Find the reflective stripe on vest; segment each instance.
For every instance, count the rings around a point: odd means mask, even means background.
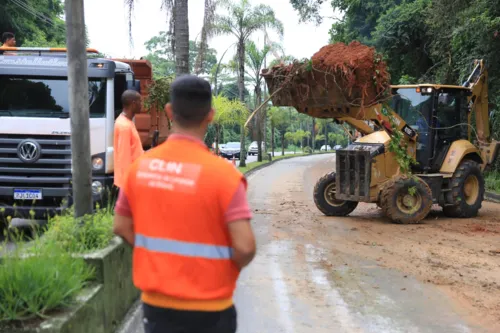
[[[207,259],[230,259],[232,256],[232,248],[225,246],[209,245],[205,244],[188,242],[179,241],[160,238],[149,237],[139,234],[135,234],[135,246],[143,248],[150,251],[193,257],[197,257]]]

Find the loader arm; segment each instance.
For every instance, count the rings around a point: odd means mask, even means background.
[[[483,60],[474,60],[474,68],[471,74],[463,86],[469,88],[471,93],[468,99],[470,109],[474,114],[476,122],[477,136],[479,147],[483,161],[482,169],[490,165],[496,160],[500,147],[500,142],[492,139],[490,129],[490,120],[488,98],[488,73]],[[471,141],[471,129],[469,126],[469,141]]]
[[[362,108],[360,107],[347,107],[349,106],[333,107],[326,109],[313,106],[308,108],[308,112],[303,112],[307,114],[313,115],[321,114],[321,118],[332,118],[339,122],[346,122],[364,134],[369,134],[375,131],[364,121],[373,122],[385,130],[391,135],[393,131],[391,124],[391,118],[397,129],[403,132],[409,141],[416,141],[417,135],[416,131],[409,126],[403,119],[386,104],[376,104],[371,106]]]

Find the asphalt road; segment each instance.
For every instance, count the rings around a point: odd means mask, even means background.
[[[440,287],[423,281],[412,274],[381,264],[380,259],[372,259],[363,254],[379,250],[372,244],[361,243],[356,237],[358,228],[371,223],[402,232],[398,227],[383,221],[379,215],[371,216],[375,221],[361,220],[357,217],[349,218],[328,218],[321,215],[313,204],[312,193],[316,179],[333,167],[335,155],[316,155],[280,161],[249,176],[249,201],[254,213],[252,224],[257,237],[258,253],[253,263],[242,272],[235,295],[235,301],[238,313],[238,333],[307,333],[355,332],[388,333],[396,332],[407,333],[444,332],[448,333],[483,332],[493,332],[473,322],[454,299]],[[127,321],[119,332],[143,333],[139,308],[132,310]],[[349,250],[356,247],[361,248],[359,252]]]

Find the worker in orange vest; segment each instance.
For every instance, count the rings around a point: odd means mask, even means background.
[[[247,182],[241,172],[225,160],[211,153],[203,141],[207,129],[214,116],[211,88],[208,82],[195,76],[185,75],[176,79],[171,86],[171,102],[164,107],[168,117],[173,120],[173,132],[164,143],[148,151],[131,165],[115,208],[114,232],[133,246],[133,280],[136,287],[142,291],[142,297],[145,332],[152,333],[174,332],[193,333],[236,333],[236,311],[232,299],[240,271],[252,261],[256,250],[255,238],[250,224],[251,214],[246,195]]]

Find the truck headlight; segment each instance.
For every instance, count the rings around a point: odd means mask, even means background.
[[[103,186],[101,182],[97,181],[93,181],[92,184],[92,193],[96,195],[97,195],[101,194],[103,190]]]
[[[95,170],[99,170],[103,168],[104,164],[104,162],[102,158],[98,157],[94,157],[92,160],[92,169]]]

